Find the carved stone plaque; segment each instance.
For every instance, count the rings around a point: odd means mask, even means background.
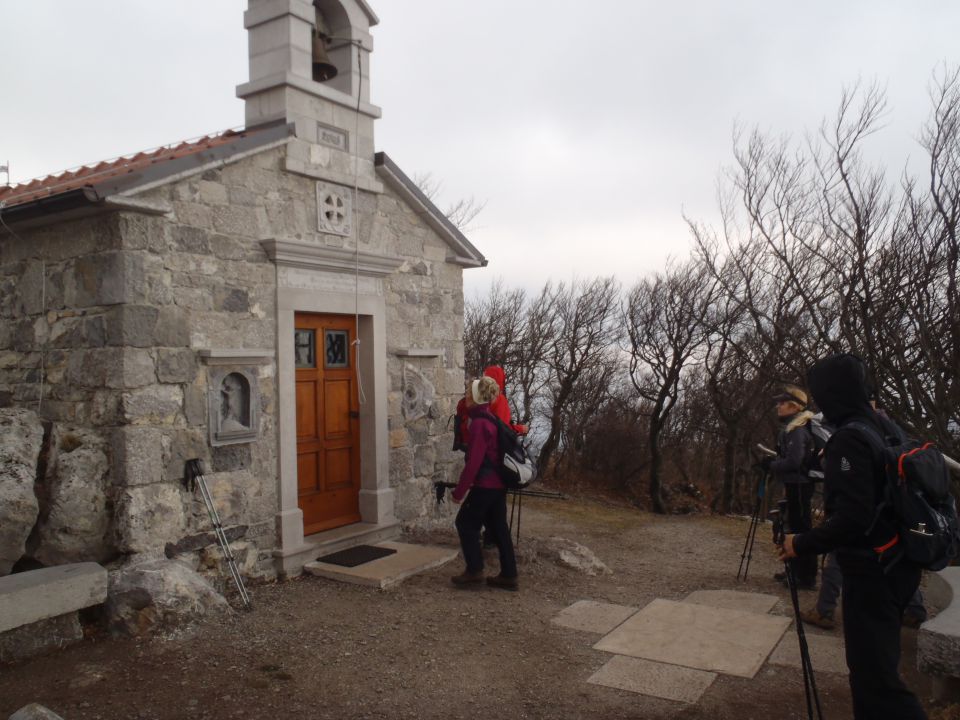
[[[259,390],[256,376],[247,369],[233,369],[229,368],[211,368],[209,376],[209,410],[210,444],[215,447],[229,444],[248,443],[257,439],[259,430]]]
[[[412,421],[428,415],[435,399],[435,389],[431,382],[418,370],[409,364],[405,364],[403,375],[403,393],[401,409],[405,420]]]

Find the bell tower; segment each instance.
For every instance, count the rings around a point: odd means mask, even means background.
[[[374,170],[374,120],[380,117],[381,110],[369,102],[369,71],[373,40],[369,29],[379,21],[365,0],[249,0],[243,21],[248,34],[250,80],[237,87],[237,96],[245,100],[245,121],[248,128],[277,121],[293,123],[296,131],[286,159],[287,170],[320,179],[370,190],[379,190]],[[358,157],[357,174],[354,178],[354,154]]]

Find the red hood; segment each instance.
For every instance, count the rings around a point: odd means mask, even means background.
[[[502,367],[493,365],[495,366],[489,366],[483,370],[483,375],[494,379],[498,385],[502,395],[505,391],[505,374]]]

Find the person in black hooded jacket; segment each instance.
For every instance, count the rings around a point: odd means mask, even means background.
[[[885,559],[897,553],[881,552],[897,536],[892,517],[876,516],[886,482],[882,461],[862,433],[848,424],[855,421],[866,423],[883,436],[891,427],[877,416],[869,404],[865,366],[856,355],[842,354],[823,358],[807,371],[808,388],[827,421],[837,429],[826,446],[824,458],[826,522],[802,534],[787,535],[780,550],[781,560],[835,551],[843,576],[842,601],[846,655],[855,719],[862,720],[889,718],[912,720],[927,718],[915,695],[905,686],[898,673],[902,613],[920,582],[921,569],[905,559],[891,563]]]

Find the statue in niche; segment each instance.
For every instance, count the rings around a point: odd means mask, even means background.
[[[250,430],[249,419],[249,390],[246,379],[238,373],[231,373],[223,379],[220,391],[221,400],[220,405],[220,433],[240,432]]]
[[[403,394],[401,410],[406,421],[413,421],[426,416],[429,412],[435,400],[435,388],[425,375],[407,363],[404,368],[403,379]]]

